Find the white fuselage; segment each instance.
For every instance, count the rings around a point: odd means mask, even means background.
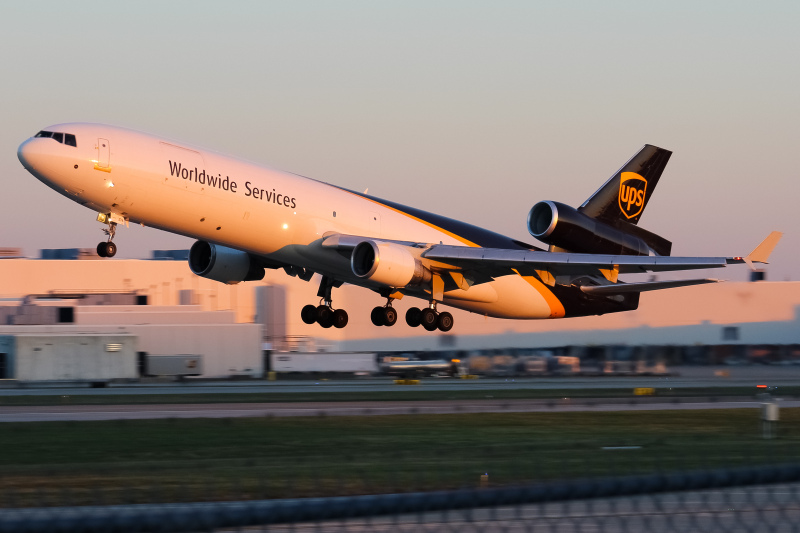
[[[477,246],[464,238],[399,210],[328,184],[130,130],[103,125],[75,123],[50,126],[49,130],[74,133],[78,146],[65,145],[49,138],[30,138],[19,147],[19,157],[27,169],[48,186],[71,199],[96,211],[120,215],[134,222],[241,250],[276,261],[312,270],[352,284],[373,288],[369,281],[354,276],[348,258],[321,247],[322,237],[333,233],[412,242]],[[458,289],[445,292],[443,303],[458,308],[501,318],[545,318],[563,315],[563,309],[547,288],[530,279],[511,274],[464,290]]]

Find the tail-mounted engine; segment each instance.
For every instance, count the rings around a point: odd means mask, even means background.
[[[431,273],[407,247],[399,244],[389,242],[368,240],[360,243],[354,248],[351,257],[351,266],[353,273],[357,276],[391,287],[399,288],[420,283],[431,280]]]
[[[543,242],[571,252],[631,255],[649,255],[650,247],[644,239],[622,231],[596,219],[590,217],[567,205],[551,201],[543,201],[534,205],[528,216],[528,229],[531,235]],[[631,224],[632,231],[662,239]],[[669,255],[669,249],[662,255]]]
[[[244,281],[252,281],[264,279],[265,269],[248,253],[238,250],[205,242],[199,240],[192,245],[189,255],[189,266],[193,274],[227,284],[234,284]]]

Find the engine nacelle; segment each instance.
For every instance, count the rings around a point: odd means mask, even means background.
[[[390,287],[399,288],[431,280],[431,274],[411,252],[406,246],[388,242],[367,240],[360,243],[354,248],[351,257],[351,269],[356,276],[374,281]]]
[[[199,240],[192,245],[189,254],[189,266],[193,274],[227,284],[234,284],[244,281],[252,281],[264,279],[265,269],[247,253],[239,250],[213,244]]]
[[[650,248],[645,241],[586,215],[567,205],[551,201],[543,201],[534,205],[528,216],[528,229],[531,235],[545,243],[573,252],[582,253],[633,255],[649,255]]]

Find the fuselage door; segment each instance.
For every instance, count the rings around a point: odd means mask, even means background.
[[[98,138],[97,143],[97,148],[98,152],[94,169],[101,170],[108,172],[111,169],[110,164],[110,142],[106,139]]]

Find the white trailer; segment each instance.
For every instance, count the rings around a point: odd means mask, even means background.
[[[371,374],[379,372],[376,360],[376,353],[344,352],[320,352],[310,353],[288,352],[275,352],[270,354],[270,370],[279,373],[287,373],[291,372],[304,373],[323,372],[328,373],[366,373]]]
[[[13,351],[8,359],[6,372],[7,378],[19,381],[104,381],[138,378],[136,343],[137,339],[135,335],[88,335],[18,334],[13,336]]]
[[[172,377],[201,376],[203,373],[203,359],[202,355],[146,355],[144,358],[144,375],[154,377]]]

